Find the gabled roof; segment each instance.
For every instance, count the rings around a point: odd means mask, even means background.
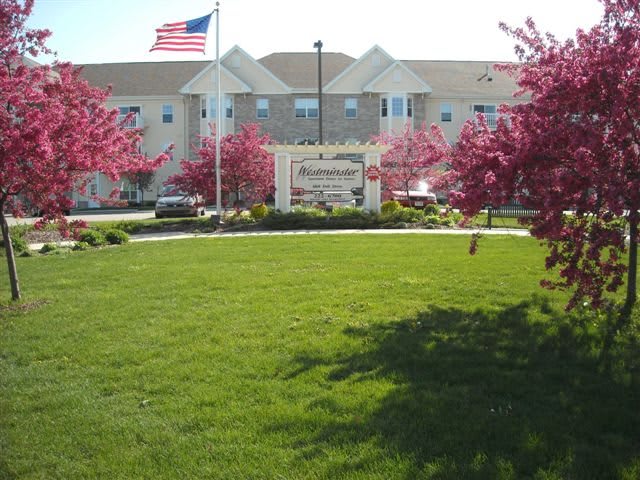
[[[82,77],[93,86],[105,88],[109,85],[113,86],[112,96],[152,96],[177,95],[180,88],[188,82],[207,65],[210,61],[193,61],[189,62],[148,62],[126,63],[91,64],[77,65],[82,68]]]
[[[268,69],[263,65],[257,61],[243,49],[237,45],[234,45],[220,60],[221,64],[225,65],[224,64],[227,60],[230,57],[234,54],[238,54],[248,59],[252,65],[258,69],[284,91],[288,92],[291,90],[289,86],[284,83],[281,79],[276,76]]]
[[[432,92],[432,87],[428,84],[413,71],[401,62],[397,61],[393,63],[379,75],[363,88],[363,92],[387,92],[391,90],[382,86],[378,86],[388,81],[398,70],[409,75],[410,83],[414,84],[413,89],[402,88],[401,90],[413,93],[426,93],[428,94]]]
[[[256,60],[272,73],[290,87],[297,89],[310,89],[317,88],[318,84],[318,54],[311,52],[305,53],[274,53]],[[322,77],[323,87],[331,81],[352,63],[355,59],[347,55],[340,53],[328,53],[322,52]]]
[[[393,62],[396,60],[387,53],[387,52],[377,45],[375,45],[353,62],[344,70],[329,82],[326,85],[324,89],[328,91],[338,82],[352,73],[359,65],[363,63],[372,55],[377,51],[385,57],[388,61]]]
[[[228,78],[233,83],[237,86],[235,89],[225,88],[225,92],[232,93],[250,93],[253,89],[231,72],[221,63],[221,68],[220,72],[221,78],[221,85],[223,85],[224,77]],[[192,93],[193,86],[205,75],[209,72],[213,73],[215,68],[215,62],[210,62],[207,66],[188,82],[179,89],[179,93],[184,94]],[[194,92],[198,94],[202,92]]]
[[[472,98],[476,97],[485,98],[511,98],[514,92],[519,89],[514,79],[510,77],[505,73],[494,70],[493,65],[497,62],[465,61],[437,61],[414,60],[401,62],[433,88],[433,96],[440,98]],[[487,71],[487,66],[490,73],[491,81],[488,81],[488,77],[483,77]]]

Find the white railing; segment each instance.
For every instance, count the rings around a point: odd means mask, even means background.
[[[496,129],[498,124],[498,119],[502,117],[506,119],[507,121],[507,126],[509,123],[509,115],[506,115],[498,113],[483,113],[484,116],[487,124],[490,129]],[[477,118],[474,113],[474,117],[476,118],[476,124],[477,122]]]
[[[132,128],[130,129],[139,128],[143,128],[143,120],[140,114],[136,113],[135,115],[130,118],[123,124],[122,124],[123,128]],[[118,115],[117,121],[120,124],[124,121],[127,115]]]

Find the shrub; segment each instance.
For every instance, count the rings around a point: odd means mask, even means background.
[[[419,223],[423,221],[424,217],[423,211],[410,208],[402,208],[396,211],[395,211],[389,215],[383,215],[383,217],[387,222],[398,223],[402,222],[407,223]]]
[[[41,248],[39,251],[40,253],[45,254],[53,252],[57,250],[58,249],[58,245],[54,243],[45,243]]]
[[[90,246],[88,243],[81,241],[75,243],[72,249],[74,251],[84,251],[90,248]]]
[[[425,216],[430,215],[439,215],[440,213],[440,206],[436,204],[427,204],[424,208],[424,212]]]
[[[117,244],[123,244],[129,242],[129,235],[125,232],[121,230],[117,229],[111,229],[106,232],[104,236],[107,242],[112,245]]]
[[[142,231],[145,225],[142,221],[128,220],[122,220],[114,225],[114,228],[120,230],[129,234],[134,234]]]
[[[263,219],[262,224],[266,227],[276,230],[297,229],[304,228],[311,229],[328,227],[327,220],[327,213],[321,209],[305,207],[295,207],[292,211],[287,213],[277,212],[273,212]]]
[[[254,204],[250,209],[250,215],[253,219],[258,220],[260,220],[267,216],[268,212],[268,207],[263,203],[261,204]]]
[[[21,235],[15,235],[12,231],[11,242],[13,249],[15,255],[17,255],[24,251],[28,250],[28,244]],[[4,253],[4,240],[0,239],[0,248]]]
[[[442,220],[440,216],[431,214],[429,215],[425,215],[424,219],[424,223],[428,225],[440,225]]]
[[[366,216],[366,213],[361,209],[356,207],[348,206],[342,207],[337,207],[332,210],[331,216],[336,217],[348,217],[361,218]]]
[[[255,217],[251,216],[249,212],[244,212],[240,210],[237,210],[232,213],[228,214],[224,216],[224,223],[228,226],[244,225],[253,224],[256,222]]]
[[[394,200],[390,200],[382,203],[381,208],[381,213],[384,217],[385,216],[389,215],[401,209],[401,205],[398,201]]]
[[[79,232],[78,240],[94,247],[103,245],[107,242],[104,235],[101,231],[88,229]]]

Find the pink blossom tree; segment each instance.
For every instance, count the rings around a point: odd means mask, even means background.
[[[261,146],[271,143],[269,135],[259,133],[260,126],[256,124],[243,124],[239,133],[226,135],[222,137],[220,145],[221,159],[221,191],[228,194],[233,192],[239,199],[241,194],[249,201],[264,201],[266,196],[274,192],[275,168],[273,156],[267,153]],[[202,195],[210,201],[215,201],[216,184],[215,165],[216,161],[215,134],[211,136],[202,138],[202,147],[197,150],[199,160],[181,160],[182,173],[173,175],[167,180],[167,184],[174,184],[186,193]]]
[[[150,171],[161,165],[167,158],[163,155],[149,161],[137,153],[140,139],[136,133],[123,129],[117,122],[118,110],[108,110],[104,104],[110,92],[90,87],[80,76],[80,71],[68,63],[57,64],[54,72],[49,66],[42,66],[26,59],[25,54],[36,56],[42,52],[49,52],[45,45],[49,30],[26,30],[25,23],[33,7],[33,0],[0,0],[0,224],[9,270],[12,297],[15,301],[21,297],[10,234],[5,212],[10,210],[15,217],[23,214],[25,204],[43,211],[45,219],[64,223],[63,212],[71,207],[71,200],[64,194],[76,190],[84,193],[94,174],[102,173],[115,182],[124,171]]]
[[[391,197],[393,191],[403,192],[409,199],[409,192],[418,188],[421,182],[430,180],[440,175],[441,170],[437,167],[447,159],[451,149],[442,131],[438,126],[434,125],[428,130],[423,122],[421,128],[414,130],[408,122],[400,134],[384,132],[373,140],[392,147],[381,156],[381,181],[385,197]]]
[[[449,181],[458,188],[451,194],[452,202],[469,218],[487,204],[498,206],[512,198],[540,213],[530,220],[532,235],[546,241],[550,250],[545,264],[548,270],[557,270],[558,278],[541,282],[545,287],[566,289],[572,292],[567,308],[572,309],[579,301],[588,300],[594,308],[602,306],[606,292],[614,292],[623,284],[626,272],[626,298],[619,317],[618,327],[626,323],[636,302],[636,281],[640,186],[640,8],[638,0],[600,0],[604,7],[604,15],[600,22],[588,31],[578,30],[575,40],[559,41],[551,35],[541,35],[532,20],[527,20],[525,28],[500,27],[517,40],[516,51],[523,63],[496,67],[515,76],[520,89],[515,95],[531,94],[530,100],[512,107],[502,106],[500,112],[509,116],[509,121],[502,120],[495,131],[490,130],[482,117],[465,124],[454,152]],[[568,209],[576,210],[570,215],[565,214]]]

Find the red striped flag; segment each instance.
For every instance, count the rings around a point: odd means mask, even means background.
[[[157,39],[150,51],[158,50],[173,51],[183,51],[204,52],[209,22],[212,14],[195,19],[181,22],[166,24],[156,30],[157,34]]]

